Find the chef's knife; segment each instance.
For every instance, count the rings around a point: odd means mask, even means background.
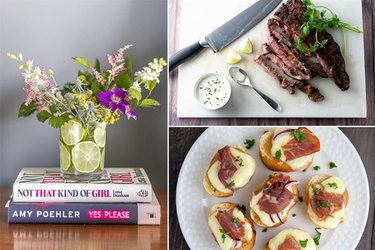
[[[260,0],[230,20],[202,39],[172,55],[169,61],[169,71],[171,71],[184,62],[199,52],[205,47],[210,47],[215,53],[218,52],[255,26],[274,9],[277,7],[282,0]]]

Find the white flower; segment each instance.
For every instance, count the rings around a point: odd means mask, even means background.
[[[150,67],[144,67],[141,71],[137,71],[134,75],[135,75],[135,79],[138,84],[145,83],[149,81],[155,81],[159,84],[159,78],[160,74],[162,71],[164,66],[166,66],[166,62],[163,58],[157,59],[155,57],[155,59],[147,65]]]

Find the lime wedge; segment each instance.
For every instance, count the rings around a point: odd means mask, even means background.
[[[79,123],[72,120],[67,121],[69,122],[63,124],[61,127],[61,136],[63,140],[63,142],[67,145],[73,145],[77,143],[82,140],[83,137],[85,132],[83,128]]]
[[[106,138],[106,128],[105,130],[106,125],[105,123],[101,123],[94,131],[94,140],[96,144],[100,147],[104,147],[105,146]]]
[[[70,165],[70,158],[71,158],[69,153],[64,144],[60,142],[60,168],[65,171],[67,171],[69,169]]]
[[[82,173],[90,173],[94,171],[98,168],[101,159],[101,155],[99,147],[94,143],[90,141],[84,141],[86,142],[81,142],[74,146],[72,150],[72,161],[76,170]]]
[[[234,64],[240,61],[241,60],[241,56],[240,55],[237,51],[231,50],[230,50],[227,55],[226,62],[228,64]]]
[[[239,51],[245,53],[252,53],[252,44],[249,38],[244,38],[239,45],[238,48]]]

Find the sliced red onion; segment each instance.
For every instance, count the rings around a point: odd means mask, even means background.
[[[276,213],[277,217],[282,224],[284,224],[284,223],[280,217],[278,212],[277,215]]]
[[[271,218],[272,223],[275,223],[274,218],[273,219],[274,214],[269,214],[270,220]]]
[[[225,180],[223,176],[219,175],[218,176],[219,179],[223,185],[232,191],[235,191],[236,189],[232,187],[227,187],[228,186],[228,182]]]
[[[286,133],[290,133],[294,131],[296,129],[287,129],[285,130],[284,130],[280,132],[275,135],[274,134],[273,140],[277,140],[275,139],[281,135],[285,134]]]
[[[298,185],[299,183],[300,182],[293,180],[288,181],[285,185],[285,188],[287,188],[293,185]]]

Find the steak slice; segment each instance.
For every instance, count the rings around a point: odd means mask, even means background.
[[[333,38],[328,32],[325,31],[318,34],[318,40],[321,41],[325,39],[329,40],[323,49],[319,49],[314,53],[321,65],[323,69],[328,77],[332,77],[335,83],[340,89],[344,91],[348,89],[350,85],[350,80],[348,75],[345,69],[345,62],[343,57],[341,53],[339,45],[335,42]],[[288,26],[292,31],[301,36],[300,28],[304,21],[303,14],[306,9],[306,7],[301,0],[289,0],[283,4],[275,13],[275,17],[282,22]],[[311,35],[302,38],[311,46],[315,43],[315,35]]]
[[[268,44],[262,44],[262,50],[261,54],[255,57],[255,62],[264,68],[266,72],[267,72],[271,75],[278,81],[281,88],[287,89],[290,94],[295,94],[295,86],[301,91],[307,95],[310,100],[316,102],[320,102],[324,100],[324,96],[320,93],[318,89],[309,84],[307,81],[302,80],[293,80],[287,79],[287,75],[285,71],[288,71],[288,67],[284,64],[280,58],[271,51]],[[273,65],[270,63],[272,61]],[[285,75],[281,74],[284,73]]]

